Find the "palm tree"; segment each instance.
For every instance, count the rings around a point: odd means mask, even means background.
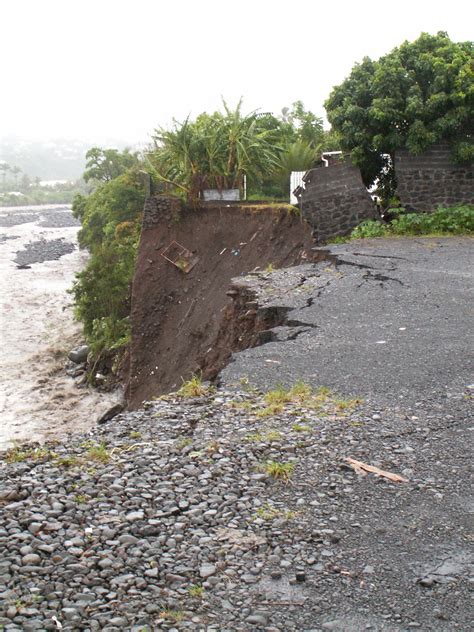
[[[264,129],[255,113],[244,116],[241,111],[241,101],[233,111],[224,103],[224,113],[202,114],[192,123],[188,118],[183,124],[175,123],[171,131],[161,128],[155,131],[155,151],[148,156],[154,174],[162,181],[172,185],[183,191],[192,199],[196,199],[202,190],[210,188],[229,189],[241,187],[244,174],[256,178],[273,171],[277,165],[279,148],[272,141],[272,130]]]

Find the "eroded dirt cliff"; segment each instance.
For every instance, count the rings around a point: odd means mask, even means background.
[[[252,271],[285,267],[322,257],[311,250],[314,245],[310,227],[286,206],[216,204],[194,209],[182,207],[178,200],[162,196],[154,196],[147,200],[132,292],[132,340],[130,356],[130,375],[127,390],[128,405],[132,408],[139,406],[143,401],[175,389],[194,373],[201,371],[204,378],[213,378],[228,359],[231,351],[260,343],[261,331],[278,324],[278,314],[259,315],[248,306],[244,313],[232,298],[231,279]],[[189,259],[195,266],[187,273],[182,270],[174,249],[171,253],[178,265],[172,263],[162,256],[173,241],[190,251]]]

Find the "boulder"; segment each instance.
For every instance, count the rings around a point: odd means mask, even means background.
[[[76,364],[81,364],[85,362],[89,353],[89,347],[86,345],[81,345],[71,350],[68,355],[69,360],[70,360]]]

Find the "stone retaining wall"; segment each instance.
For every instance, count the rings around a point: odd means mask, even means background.
[[[144,206],[142,227],[146,230],[152,228],[163,221],[164,217],[170,220],[178,218],[182,208],[182,202],[179,198],[167,195],[155,195],[146,198]]]
[[[341,161],[327,167],[315,168],[308,172],[304,179],[305,183],[305,188],[301,194],[299,200],[302,210],[303,217],[312,225],[317,242],[322,243],[336,236],[347,236],[358,224],[367,219],[374,219],[377,215],[376,208],[362,181],[359,169],[355,167],[348,161]]]
[[[474,204],[474,164],[459,166],[452,163],[449,145],[437,145],[420,155],[416,156],[412,155],[406,150],[397,150],[395,158],[395,171],[398,183],[397,192],[403,206],[409,211],[428,212],[436,210],[438,206],[446,206],[458,203],[465,203]]]

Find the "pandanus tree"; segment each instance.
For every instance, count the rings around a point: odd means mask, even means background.
[[[179,189],[192,199],[196,199],[203,189],[229,189],[241,187],[244,175],[253,180],[257,180],[274,171],[278,163],[279,147],[276,143],[274,130],[267,129],[256,112],[243,116],[240,101],[234,110],[230,109],[224,101],[224,112],[216,112],[211,115],[204,113],[198,116],[194,122],[187,118],[182,124],[175,121],[171,129],[157,128],[154,138],[155,147],[148,157],[153,174],[160,180]]]

